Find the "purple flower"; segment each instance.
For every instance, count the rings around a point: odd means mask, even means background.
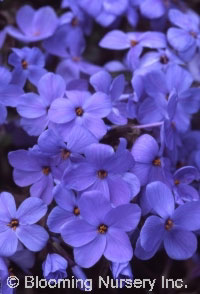
[[[80,28],[72,29],[66,25],[61,25],[58,29],[53,36],[47,39],[43,42],[43,46],[46,50],[48,52],[52,54],[60,57],[67,58],[71,56],[75,58],[82,54],[85,48],[85,41],[83,33],[81,29]],[[71,41],[72,35],[74,37],[75,35],[76,39],[72,43]]]
[[[8,154],[9,163],[14,167],[13,176],[15,183],[21,187],[32,185],[30,191],[31,196],[36,197],[42,198],[43,201],[48,204],[51,203],[53,196],[52,192],[54,183],[54,179],[60,175],[57,170],[56,163],[48,156],[44,154],[35,147],[35,148],[27,150],[21,150],[13,151]]]
[[[155,19],[160,18],[164,19],[165,18],[165,14],[168,12],[169,8],[178,6],[179,3],[173,0],[169,0],[165,1],[161,0],[142,0],[144,1],[140,1],[140,10],[142,14],[142,15],[150,19]]]
[[[133,197],[137,195],[140,189],[140,185],[138,180],[136,176],[128,171],[133,167],[134,162],[133,158],[130,152],[125,148],[123,148],[123,152],[119,150],[115,153],[112,147],[107,145],[101,144],[92,144],[86,148],[84,153],[85,157],[85,161],[78,164],[74,169],[66,171],[63,178],[65,184],[68,188],[78,190],[76,191],[91,190],[97,190],[102,192],[106,197],[109,200],[116,206],[121,204],[128,203]]]
[[[159,18],[163,16],[165,14],[166,10],[166,5],[163,0],[142,0],[140,6],[140,10],[142,14],[143,15],[148,18],[150,19]]]
[[[45,246],[48,239],[48,234],[43,227],[35,224],[37,222],[45,215],[47,211],[47,207],[41,199],[31,197],[23,201],[17,210],[16,209],[15,201],[13,196],[9,193],[3,192],[0,197],[0,256],[10,256],[14,254],[17,250],[18,243],[19,241],[26,246],[29,250],[34,251],[39,251]]]
[[[51,253],[53,254],[48,254],[45,260],[42,265],[43,273],[44,276],[46,280],[50,280],[52,279],[58,281],[58,279],[63,279],[67,277],[67,273],[66,271],[68,264],[67,260],[60,255],[55,253]]]
[[[159,146],[155,139],[151,135],[145,134],[138,138],[135,142],[131,151],[135,161],[135,165],[132,169],[133,173],[137,176],[141,183],[141,185],[146,185],[147,183],[152,182],[156,180],[160,180],[164,182],[168,182],[169,178],[169,159],[162,156],[161,151],[159,151]]]
[[[182,260],[190,258],[195,252],[197,248],[197,239],[193,231],[200,229],[200,201],[188,202],[175,209],[174,197],[170,189],[164,184],[160,182],[153,182],[147,186],[146,191],[148,201],[153,210],[157,215],[153,215],[147,218],[141,231],[140,236],[140,244],[146,252],[157,251],[162,243],[164,243],[164,247],[169,257],[173,259]]]
[[[73,128],[78,126],[82,126],[85,128],[98,138],[103,137],[107,131],[106,125],[104,123],[102,119],[108,115],[111,109],[111,104],[108,98],[104,93],[98,92],[92,95],[88,92],[84,91],[66,91],[67,98],[60,98],[53,101],[49,110],[49,119],[53,122],[59,124],[59,128],[64,135],[64,136]]]
[[[133,282],[133,275],[130,263],[129,262],[123,263],[117,263],[113,262],[111,265],[111,268],[112,274],[114,278],[114,279],[118,279],[120,280],[125,278],[126,279],[131,279]]]
[[[148,52],[143,55],[140,60],[139,69],[138,67],[137,72],[142,72],[142,74],[145,70],[150,72],[151,71],[153,70],[166,69],[169,65],[174,64],[183,65],[184,63],[180,58],[173,53],[173,51],[167,48],[164,50],[161,49],[157,51]]]
[[[167,37],[170,44],[174,49],[178,51],[183,53],[183,55],[182,56],[190,60],[195,53],[198,46],[199,48],[199,40],[200,36],[199,25],[199,16],[194,12],[190,11],[187,13],[183,13],[180,11],[176,9],[171,9],[169,12],[169,18],[171,22],[177,26],[179,27],[177,28],[170,28],[167,33]]]
[[[176,111],[174,115],[173,122],[174,120],[177,129],[182,132],[186,131],[188,129],[190,122],[190,115],[196,112],[199,107],[199,89],[195,88],[190,88],[193,81],[192,77],[189,72],[185,70],[179,66],[174,64],[167,67],[166,74],[161,71],[152,71],[145,75],[144,80],[147,97],[140,103],[138,111],[138,120],[142,123],[146,123],[157,122],[166,118],[172,117],[172,115],[168,113],[168,105],[172,97],[176,94],[177,96],[177,102]]]
[[[13,67],[14,65],[14,70],[12,73],[13,77],[12,78],[12,82],[19,85],[24,86],[25,83],[28,78],[32,84],[36,85],[40,79],[46,72],[44,68],[45,62],[44,56],[40,50],[36,47],[31,48],[25,47],[21,49],[16,48],[12,48],[13,53],[10,54],[8,59],[9,65],[10,63]]]
[[[69,33],[72,33],[78,28],[83,31],[86,35],[90,35],[91,34],[92,26],[92,19],[89,17],[88,16],[87,12],[85,13],[78,3],[75,2],[70,0],[68,2],[68,0],[62,2],[62,7],[65,8],[70,8],[71,10],[61,15],[60,20],[60,24],[63,25],[64,23],[65,27],[67,24],[71,32]]]
[[[38,139],[38,145],[41,151],[49,156],[53,157],[55,161],[60,168],[64,170],[69,167],[75,162],[79,162],[83,158],[80,153],[83,153],[85,148],[91,144],[97,142],[97,140],[91,133],[86,131],[81,127],[77,127],[70,132],[65,141],[62,138],[57,132],[52,129],[49,129],[43,132]]]
[[[154,32],[148,31],[143,33],[139,32],[134,32],[124,33],[123,31],[117,30],[113,30],[106,34],[104,37],[100,42],[100,47],[110,49],[117,50],[121,50],[130,49],[128,53],[126,58],[126,62],[128,66],[130,69],[134,69],[138,67],[139,63],[139,58],[142,52],[145,47],[153,49],[164,48],[166,47],[166,38],[164,34],[159,32]]]
[[[65,90],[65,83],[61,76],[51,73],[46,73],[40,80],[38,84],[38,89],[39,95],[35,93],[27,93],[20,97],[20,102],[17,107],[17,112],[22,116],[21,123],[22,126],[29,135],[40,135],[45,128],[47,127],[49,122],[48,115],[48,111],[51,104],[54,99],[58,98],[63,97]]]
[[[79,4],[84,11],[95,18],[95,20],[103,26],[108,26],[112,24],[116,19],[116,18],[124,13],[128,7],[128,0],[93,0],[92,4],[90,0],[79,0]]]
[[[119,76],[112,80],[111,76],[108,72],[104,71],[100,71],[95,74],[91,76],[90,81],[91,85],[96,89],[94,90],[107,94],[107,100],[111,99],[112,107],[111,111],[107,117],[113,124],[122,125],[127,123],[127,120],[122,113],[121,108],[123,108],[123,103],[124,105],[126,104],[120,101],[120,96],[122,96],[125,86],[125,80],[123,75],[119,75]]]
[[[199,179],[199,173],[197,169],[195,167],[191,166],[186,166],[176,170],[176,171],[173,176],[173,183],[174,183],[173,187],[173,191],[176,203],[181,204],[188,201],[195,201],[199,200],[199,194],[196,189],[192,186],[190,184],[194,181]]]
[[[110,204],[101,193],[94,191],[93,191],[82,194],[79,204],[83,220],[76,220],[69,223],[64,226],[61,232],[63,238],[66,243],[74,247],[74,255],[76,263],[81,266],[87,268],[93,266],[101,257],[103,254],[109,261],[121,263],[130,261],[133,255],[132,247],[130,241],[126,232],[130,231],[136,228],[140,219],[140,208],[135,204],[127,204],[119,206],[116,208],[112,208]]]
[[[16,21],[19,28],[20,29],[10,26],[7,27],[7,33],[13,37],[21,41],[26,42],[34,42],[42,40],[47,38],[51,36],[55,31],[58,25],[58,20],[56,15],[53,9],[49,6],[42,7],[36,11],[29,5],[25,5],[19,9],[16,16]]]
[[[17,85],[12,84],[12,76],[11,72],[7,69],[3,67],[0,67],[0,104],[1,104],[5,106],[15,107],[19,102],[20,100],[20,96],[24,93],[21,87]]]
[[[67,223],[76,219],[80,219],[79,197],[75,196],[74,192],[65,188],[61,185],[59,185],[55,187],[53,195],[56,202],[58,206],[54,207],[48,217],[47,224],[50,230],[51,231],[55,233],[60,233],[63,226]]]
[[[100,46],[103,48],[111,49],[116,50],[123,50],[132,48],[132,49],[136,50],[135,48],[139,48],[141,49],[137,51],[141,51],[142,53],[142,49],[143,47],[152,48],[165,48],[166,46],[166,39],[164,34],[159,32],[154,32],[148,31],[143,33],[139,32],[134,32],[124,33],[123,31],[117,30],[113,30],[106,34],[102,40],[101,39]]]

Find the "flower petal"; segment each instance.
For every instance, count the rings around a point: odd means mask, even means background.
[[[50,214],[49,215],[47,220],[47,224],[50,230],[51,231],[55,233],[60,233],[63,226],[68,222],[74,219],[74,217],[72,213],[65,210],[59,207],[54,207]]]
[[[46,114],[47,112],[47,110],[44,102],[42,98],[38,95],[34,93],[29,93],[21,96],[17,108],[18,113],[23,117],[32,119],[40,117]]]
[[[45,99],[47,104],[49,105],[54,99],[61,98],[63,97],[66,87],[64,79],[59,75],[51,73],[46,73],[40,80],[38,86],[38,90],[41,96]]]
[[[127,49],[131,47],[131,44],[127,35],[123,32],[119,30],[113,30],[105,35],[104,37],[100,42],[100,47],[110,49],[118,50],[122,50]]]
[[[84,104],[84,108],[86,112],[90,114],[92,116],[99,118],[103,118],[107,116],[110,113],[111,109],[111,102],[109,98],[106,94],[99,92],[97,92],[91,96]]]
[[[188,49],[193,46],[195,46],[195,39],[189,34],[190,33],[181,29],[175,28],[170,28],[167,33],[167,35],[168,41],[173,48],[179,51],[184,51]]]
[[[158,149],[159,151],[158,145],[155,139],[151,136],[147,134],[140,136],[135,142],[131,151],[134,158],[136,162],[143,163],[151,163],[155,158],[158,154]]]
[[[16,218],[20,220],[20,224],[24,224],[22,225],[28,224],[30,225],[35,223],[37,222],[46,214],[47,210],[47,206],[41,199],[33,197],[29,197],[31,198],[28,198],[22,202],[17,211]]]
[[[130,242],[128,235],[124,232],[120,230],[110,227],[106,235],[106,239],[107,239],[104,255],[107,259],[113,262],[117,262],[121,263],[123,262],[127,262],[131,260],[133,256],[133,249]]]
[[[66,185],[66,187],[68,187],[75,190],[81,191],[87,188],[93,184],[95,182],[96,178],[96,174],[94,169],[87,163],[80,163],[77,167],[69,171],[66,171],[65,175],[64,173],[64,181]]]
[[[11,256],[17,251],[18,241],[17,237],[14,231],[8,227],[7,227],[8,229],[2,232],[1,230],[0,235],[0,255],[3,256]]]
[[[99,71],[90,77],[90,81],[91,85],[95,88],[96,91],[99,91],[104,93],[108,93],[111,83],[112,79],[110,74],[108,72],[104,71]]]
[[[197,248],[197,239],[195,235],[191,232],[177,228],[178,229],[173,228],[168,234],[167,233],[164,239],[164,246],[167,253],[170,258],[177,260],[183,260],[188,259],[193,256]]]
[[[120,175],[113,175],[109,177],[108,178],[108,183],[110,195],[110,200],[113,205],[116,206],[130,202],[131,198],[131,190],[129,187],[128,183],[124,180],[122,178]]]
[[[200,201],[196,201],[192,202],[188,202],[178,207],[175,211],[173,215],[173,221],[174,221],[176,225],[180,226],[185,229],[190,231],[195,231],[200,229]]]
[[[144,249],[147,252],[156,250],[156,248],[158,248],[163,240],[165,231],[164,225],[164,221],[159,217],[155,216],[151,216],[147,218],[142,228],[140,235],[140,241],[141,245]]]
[[[101,192],[97,191],[92,191],[88,192],[84,192],[81,196],[81,198],[79,202],[79,206],[83,219],[85,220],[92,225],[96,227],[102,223],[107,212],[111,209],[111,205],[110,203],[104,196]]]
[[[161,182],[157,181],[151,183],[147,185],[146,189],[146,193],[147,199],[150,205],[155,212],[160,216],[165,219],[172,215],[175,206],[174,202],[174,198],[172,193],[168,186]]]
[[[61,232],[62,237],[65,242],[66,243],[74,247],[79,247],[89,243],[97,237],[98,231],[96,227],[89,224],[84,220],[74,220],[66,224],[62,227]]]
[[[64,123],[72,121],[76,117],[75,110],[75,109],[70,101],[64,98],[60,98],[55,100],[54,100],[48,112],[48,116],[50,120],[56,123]]]
[[[7,222],[8,220],[8,222],[13,218],[15,218],[16,214],[16,207],[15,200],[12,194],[11,194],[7,192],[4,192],[0,193],[0,220]]]
[[[100,259],[104,252],[106,244],[106,237],[104,236],[98,235],[93,241],[83,246],[76,248],[74,248],[74,257],[77,264],[84,268],[88,268],[93,266]]]
[[[20,241],[30,250],[35,252],[39,251],[44,248],[48,240],[49,236],[45,229],[38,225],[34,224],[32,225],[20,225],[16,230],[16,234]]]
[[[124,204],[110,210],[106,215],[104,221],[108,226],[112,226],[112,228],[120,229],[126,232],[130,231],[136,228],[140,220],[141,214],[141,210],[139,206],[135,204]]]

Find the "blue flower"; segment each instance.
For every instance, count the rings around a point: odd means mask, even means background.
[[[12,78],[12,82],[19,85],[24,86],[25,83],[28,78],[35,86],[39,82],[40,78],[46,73],[46,70],[42,67],[44,67],[45,63],[44,55],[42,53],[39,48],[35,47],[31,48],[27,47],[25,47],[21,49],[16,48],[12,48],[13,53],[10,54],[8,59],[9,65],[10,63],[13,67],[14,65],[14,70],[12,73],[13,77]]]
[[[30,250],[35,252],[41,250],[45,246],[48,239],[48,234],[43,227],[35,224],[37,222],[45,215],[47,211],[47,207],[41,199],[35,198],[28,198],[22,202],[17,211],[14,198],[11,194],[6,192],[2,192],[0,196],[0,256],[10,256],[14,254],[17,250],[18,243],[19,241],[23,244]]]
[[[170,44],[174,49],[182,53],[182,57],[186,59],[186,61],[190,60],[193,56],[195,54],[196,50],[199,46],[200,31],[199,30],[199,17],[195,12],[189,11],[187,13],[183,13],[180,11],[176,9],[171,9],[169,12],[169,18],[172,23],[178,27],[179,28],[170,28],[167,33],[167,37]]]
[[[65,83],[61,76],[51,73],[46,73],[40,80],[38,84],[38,89],[39,95],[35,93],[26,93],[20,97],[20,101],[17,107],[17,112],[22,116],[21,123],[22,126],[29,135],[39,135],[45,130],[49,123],[48,112],[50,106],[53,100],[63,97],[65,90]]]
[[[153,182],[146,187],[147,200],[153,211],[156,215],[149,216],[146,220],[140,234],[140,243],[143,249],[148,252],[155,252],[158,250],[162,243],[164,243],[164,247],[169,257],[173,259],[182,260],[190,258],[196,252],[197,246],[197,239],[195,235],[192,231],[196,231],[200,229],[200,201],[188,202],[176,208],[173,195],[170,189],[164,184],[160,182]]]
[[[49,119],[55,123],[60,124],[59,128],[62,132],[62,133],[66,134],[73,128],[81,126],[90,132],[98,138],[102,137],[106,134],[107,130],[106,126],[102,119],[108,115],[111,109],[111,104],[108,98],[104,93],[98,92],[92,95],[87,91],[66,91],[67,98],[60,98],[53,101],[49,110]]]
[[[36,145],[34,148],[28,150],[21,150],[13,151],[8,154],[8,158],[10,163],[14,168],[13,175],[14,180],[16,184],[22,187],[31,185],[30,192],[31,196],[36,197],[42,198],[44,202],[48,204],[52,201],[53,197],[53,193],[54,177],[60,178],[60,174],[58,169],[56,162],[52,160],[50,156],[48,156],[40,151]]]
[[[63,279],[67,277],[67,273],[66,271],[68,264],[67,260],[62,257],[61,255],[54,253],[50,254],[48,254],[45,260],[42,265],[43,273],[44,276],[46,280],[55,279],[56,281],[59,279]]]
[[[33,42],[42,40],[47,38],[51,36],[55,31],[58,25],[58,20],[56,15],[54,11],[50,6],[42,7],[36,11],[29,5],[25,5],[19,9],[16,16],[16,21],[19,29],[12,26],[7,26],[7,33],[13,37],[21,41],[26,42]]]
[[[131,199],[137,195],[140,189],[140,185],[138,180],[136,176],[128,171],[134,166],[134,161],[132,156],[130,152],[124,147],[120,152],[120,147],[116,153],[112,147],[107,145],[101,144],[92,144],[86,148],[84,153],[85,157],[85,160],[78,164],[71,170],[67,170],[64,175],[63,180],[65,186],[71,189],[74,189],[78,191],[89,190],[96,190],[100,191],[116,206],[121,204],[128,203]]]
[[[121,263],[130,261],[133,255],[132,247],[130,241],[126,232],[135,229],[140,219],[140,208],[135,204],[127,204],[119,206],[116,208],[112,208],[110,204],[102,194],[96,191],[91,191],[83,194],[79,203],[81,213],[83,219],[79,220],[75,220],[68,223],[62,228],[61,235],[66,243],[74,247],[74,255],[76,263],[81,266],[87,268],[93,266],[101,257],[103,254],[109,261]]]

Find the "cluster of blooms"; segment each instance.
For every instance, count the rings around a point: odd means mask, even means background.
[[[200,229],[200,200],[199,196],[200,162],[200,132],[192,130],[191,123],[192,115],[200,109],[200,89],[198,85],[200,78],[200,17],[181,1],[163,0],[62,0],[63,12],[59,17],[49,5],[36,10],[28,5],[21,7],[16,14],[16,26],[6,26],[0,33],[0,43],[2,47],[7,35],[16,39],[23,47],[13,48],[8,58],[8,66],[0,66],[0,124],[7,124],[7,107],[15,108],[20,118],[20,125],[28,135],[37,137],[37,144],[27,150],[18,150],[8,153],[8,160],[13,169],[13,179],[20,188],[30,186],[30,196],[16,209],[14,197],[5,191],[0,194],[0,275],[5,293],[13,293],[4,282],[9,274],[8,268],[10,261],[14,261],[24,272],[28,271],[34,265],[34,254],[47,246],[51,249],[44,258],[43,273],[47,280],[67,277],[67,267],[71,267],[75,277],[86,278],[82,268],[93,267],[103,255],[109,262],[114,278],[126,275],[133,278],[130,262],[134,256],[143,260],[150,259],[160,250],[165,250],[170,259],[183,260],[193,257],[197,250],[197,236]],[[102,50],[125,50],[124,60],[111,60],[103,66],[93,64],[82,57],[86,46],[86,37],[92,36],[94,22],[108,29],[98,45]],[[55,56],[59,60],[54,73],[46,69]],[[145,19],[149,25],[149,31],[141,31],[140,22]],[[120,30],[123,19],[129,24],[127,32]],[[73,247],[73,256],[68,251],[69,247]],[[114,144],[110,137],[115,137]],[[131,80],[126,79],[128,73]]]

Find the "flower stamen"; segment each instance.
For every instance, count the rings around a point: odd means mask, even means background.
[[[160,158],[155,158],[157,159],[154,159],[152,163],[153,163],[154,166],[161,166],[161,162]]]
[[[107,171],[103,170],[99,170],[97,173],[99,178],[102,179],[106,178],[108,174]]]
[[[43,174],[47,176],[51,171],[50,167],[46,166],[42,168],[42,170]]]
[[[71,153],[69,150],[65,149],[63,149],[61,153],[61,158],[64,160],[68,159]]]
[[[19,225],[19,221],[16,219],[12,219],[11,222],[6,226],[8,226],[14,230],[16,230],[16,229]]]
[[[75,216],[81,215],[80,214],[80,209],[76,206],[75,205],[73,212]]]
[[[165,224],[165,229],[168,231],[170,231],[172,228],[174,224],[172,220],[170,219],[168,219]]]
[[[108,226],[104,224],[101,224],[98,228],[98,232],[101,234],[105,234],[107,232],[108,228]]]
[[[23,69],[27,69],[28,67],[28,62],[27,61],[23,59],[21,62],[22,67]]]
[[[84,112],[82,108],[81,107],[77,107],[75,110],[77,116],[82,116]]]

